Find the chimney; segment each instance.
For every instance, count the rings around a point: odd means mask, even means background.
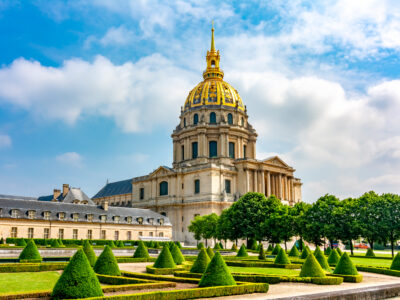
[[[63,197],[65,197],[69,191],[69,185],[67,184],[63,184]]]
[[[53,192],[53,201],[57,201],[57,199],[60,195],[61,194],[61,190],[57,189],[54,189]]]
[[[102,208],[105,210],[103,211],[108,211],[108,207],[109,205],[107,200],[106,200],[102,202]]]

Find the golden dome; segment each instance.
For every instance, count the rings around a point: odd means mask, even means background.
[[[185,102],[184,111],[194,108],[205,106],[224,106],[236,108],[243,111],[246,110],[239,94],[232,86],[223,80],[224,73],[219,67],[220,56],[219,51],[215,51],[214,38],[214,29],[212,26],[211,49],[207,53],[206,59],[207,63],[207,67],[203,74],[204,81],[200,82],[195,88],[191,90]]]

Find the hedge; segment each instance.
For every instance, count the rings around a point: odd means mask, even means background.
[[[161,275],[170,275],[174,273],[174,272],[178,270],[182,270],[181,266],[180,268],[156,268],[152,266],[146,266],[146,269],[147,273]]]
[[[329,276],[338,277],[344,278],[343,279],[343,281],[346,282],[354,283],[358,283],[362,282],[363,278],[363,275],[360,274],[356,275],[351,275],[333,274],[329,274]]]
[[[207,247],[206,251],[208,256],[209,256],[210,259],[212,259],[215,253],[214,252],[210,247]]]
[[[141,290],[156,289],[172,288],[176,287],[176,283],[172,282],[154,282],[150,283],[132,284],[117,285],[103,286],[102,289],[104,293],[118,292],[125,291]]]
[[[203,248],[205,248],[204,244],[205,243],[201,242],[197,245],[197,249],[199,250]]]
[[[289,253],[289,256],[292,257],[297,257],[301,254],[300,253],[297,248],[296,245],[293,245]]]
[[[173,259],[176,265],[182,265],[185,260],[185,259],[182,254],[180,250],[180,249],[177,244],[174,244],[172,248],[171,253]]]
[[[166,243],[163,248],[161,252],[158,256],[153,266],[155,268],[168,268],[166,269],[176,268],[176,266],[173,258],[169,249],[169,247]]]
[[[340,258],[340,256],[336,250],[337,249],[332,249],[332,250],[328,257],[328,263],[331,265],[336,265],[338,262]]]
[[[140,278],[159,281],[168,281],[186,283],[192,283],[197,284],[199,283],[199,279],[193,278],[173,277],[162,276],[153,274],[145,273],[140,273],[130,272],[124,271],[121,275],[127,277]]]
[[[261,260],[265,260],[266,258],[265,253],[263,247],[263,246],[260,242],[259,247],[259,252],[258,259]]]
[[[368,266],[356,265],[357,270],[360,271],[375,273],[387,275],[392,276],[400,277],[400,271],[394,270],[388,269],[390,268],[380,267]]]
[[[156,260],[156,258],[152,257],[146,258],[142,258],[124,257],[116,257],[117,262],[120,263],[127,263],[144,262],[155,262]]]
[[[281,248],[278,253],[276,257],[275,256],[274,264],[280,264],[284,265],[291,264],[291,263],[284,249]]]
[[[6,293],[0,294],[0,299],[3,300],[25,299],[29,299],[46,298],[50,298],[52,290],[43,290],[41,291],[24,292],[18,293]]]
[[[205,298],[247,294],[258,293],[268,293],[269,285],[265,283],[243,283],[235,286],[220,286],[214,287],[200,288],[181,290],[177,290],[161,291],[141,293],[134,294],[116,295],[105,297],[101,297],[89,298],[94,300],[97,299],[117,299],[115,300],[124,299],[136,300],[161,299],[192,299]]]
[[[120,269],[119,271],[118,263],[111,249],[107,244],[104,249],[96,261],[96,262],[93,268],[96,273],[99,274],[109,275],[116,276],[120,276],[121,274]]]
[[[287,265],[279,264],[275,264],[270,262],[250,261],[229,261],[229,260],[225,262],[228,266],[245,267],[252,267],[271,268],[275,268],[294,269],[300,269],[302,265],[300,264],[285,264]]]
[[[89,241],[87,239],[84,243],[83,248],[83,250],[88,259],[89,262],[92,267],[94,266],[97,258]]]
[[[333,273],[335,274],[348,275],[358,275],[358,273],[356,268],[346,252],[341,256],[341,257]]]
[[[156,280],[143,279],[130,277],[118,276],[113,276],[100,274],[96,274],[96,275],[100,282],[104,284],[117,285],[135,284],[144,283],[154,283],[155,281]]]
[[[4,273],[25,272],[37,272],[44,271],[63,270],[66,266],[69,263],[27,263],[23,264],[17,263],[13,263],[11,264],[0,264],[0,273]]]
[[[274,249],[273,249],[271,254],[274,255],[278,255],[279,251],[282,249],[280,245],[278,244],[277,244]]]

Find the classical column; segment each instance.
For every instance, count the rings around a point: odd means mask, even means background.
[[[279,199],[283,200],[281,199],[283,199],[282,195],[283,197],[283,191],[282,178],[282,174],[279,173],[278,180],[278,187]]]
[[[266,193],[265,188],[265,176],[264,171],[263,169],[260,173],[261,189],[261,193],[265,194]]]
[[[249,170],[247,169],[245,170],[246,174],[246,193],[249,192],[250,187],[249,184]]]
[[[257,170],[254,170],[253,173],[253,186],[254,192],[258,192],[258,174]]]
[[[294,178],[291,178],[291,198],[293,199],[291,199],[293,203],[295,203],[295,199],[294,186]]]
[[[271,196],[271,175],[269,171],[266,171],[267,177],[266,181],[267,183],[267,188],[266,195],[267,197]]]

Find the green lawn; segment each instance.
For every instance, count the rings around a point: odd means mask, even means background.
[[[49,272],[33,272],[11,273],[0,273],[0,293],[5,293],[26,292],[38,290],[51,290],[60,276],[58,272],[53,271]]]
[[[392,260],[390,259],[383,259],[365,258],[351,257],[351,259],[356,265],[373,266],[390,267]]]
[[[300,271],[300,270],[287,269],[279,268],[267,268],[247,267],[229,267],[230,271],[234,273],[246,273],[261,274],[282,275],[299,275]]]

